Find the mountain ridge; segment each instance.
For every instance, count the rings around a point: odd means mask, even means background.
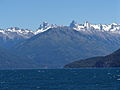
[[[47,22],[43,22],[43,24],[35,31],[34,32],[30,30],[25,29],[21,29],[16,27],[1,31],[0,36],[0,46],[7,48],[16,55],[20,56],[18,57],[23,57],[23,60],[18,58],[18,62],[21,61],[21,65],[23,63],[29,62],[37,67],[44,68],[60,68],[64,66],[64,65],[80,59],[83,59],[98,56],[107,55],[110,53],[111,53],[119,48],[120,48],[120,35],[119,30],[120,32],[119,25],[114,23],[109,25],[95,25],[88,23],[90,22],[86,22],[83,24],[78,24],[74,21],[69,25],[71,26],[59,26],[55,24],[48,24]],[[11,55],[11,57],[13,56],[15,55]],[[32,61],[33,63],[33,64],[31,63]]]

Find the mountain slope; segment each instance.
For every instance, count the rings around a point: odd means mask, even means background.
[[[0,69],[10,69],[23,68],[36,68],[40,67],[38,64],[33,61],[30,60],[23,57],[21,57],[18,55],[9,51],[6,49],[4,49],[0,47]]]
[[[1,29],[0,32],[0,46],[4,47],[5,48],[10,48],[14,46],[16,44],[29,38],[33,36],[34,34],[31,30],[23,29],[21,29],[17,27],[11,28],[13,27],[9,28],[6,30]]]
[[[84,60],[76,61],[71,63],[64,66],[66,68],[81,68],[85,67],[83,68],[94,67],[120,67],[120,49],[111,54],[106,56],[98,57],[89,58]]]
[[[44,32],[36,35],[26,41],[19,44],[15,47],[17,52],[21,54],[22,55],[24,55],[30,59],[31,59],[44,66],[43,69],[44,67],[53,68],[58,68],[62,67],[66,64],[76,60],[94,56],[105,55],[117,49],[118,49],[119,45],[120,45],[119,40],[120,36],[116,34],[114,35],[108,32],[103,32],[95,30],[77,31],[74,29],[67,27],[57,27],[55,28],[51,28]]]

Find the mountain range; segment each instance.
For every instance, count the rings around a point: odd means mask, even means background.
[[[0,29],[0,45],[2,49],[4,48],[7,50],[3,50],[5,54],[1,56],[0,57],[0,63],[1,61],[0,67],[6,68],[9,64],[9,67],[16,68],[16,65],[18,66],[17,68],[27,68],[31,66],[31,67],[38,68],[62,68],[64,65],[80,59],[90,58],[91,57],[104,55],[104,56],[120,48],[120,24],[113,23],[111,24],[91,24],[87,21],[83,24],[79,24],[74,21],[72,21],[69,26],[62,26],[64,25],[59,26],[55,24],[48,24],[47,22],[43,22],[36,31],[34,31],[26,29],[21,29],[16,27],[12,28],[9,28],[5,30],[4,29]],[[17,61],[19,65],[11,61]],[[7,58],[6,55],[10,55]],[[6,57],[6,59],[3,58]],[[13,55],[10,54],[12,53]],[[26,65],[24,64],[27,63]]]

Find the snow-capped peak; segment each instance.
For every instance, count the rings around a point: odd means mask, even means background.
[[[73,19],[72,23],[70,23],[70,27],[74,29],[75,30],[79,31],[83,30],[81,31],[91,30],[95,30],[104,31],[108,31],[114,33],[120,33],[120,24],[115,23],[109,24],[92,24],[87,21],[86,20],[84,24],[80,24],[76,23]]]
[[[37,31],[33,33],[35,34],[41,33],[45,31],[46,31],[51,28],[57,27],[57,25],[55,24],[49,24],[46,22],[42,22],[44,23],[40,24],[40,26],[37,30]]]
[[[31,37],[39,33],[45,32],[46,31],[51,28],[65,27],[63,26],[58,26],[55,24],[48,24],[47,22],[43,22],[36,31],[34,31],[26,29],[21,29],[17,27],[13,27],[3,30],[5,29],[0,29],[0,37],[9,38],[9,39],[20,38],[24,38],[26,39]],[[92,24],[87,21],[84,22],[86,23],[81,24],[77,23],[73,20],[70,24],[70,25],[69,27],[74,29],[75,30],[79,31],[92,32],[97,30],[98,31],[115,33],[120,34],[120,24],[115,23],[109,24]]]
[[[0,37],[4,37],[4,39],[7,38],[12,39],[19,38],[17,39],[22,38],[27,38],[25,39],[29,38],[34,35],[34,32],[31,30],[25,29],[21,29],[17,27],[13,27],[9,28],[5,29],[7,30],[1,29],[0,32]]]
[[[17,27],[10,27],[12,28],[8,28],[8,29],[4,31],[8,31],[13,32],[26,34],[30,32],[33,33],[33,31],[31,30],[25,29],[21,29]]]
[[[116,23],[112,23],[112,25],[119,25]]]

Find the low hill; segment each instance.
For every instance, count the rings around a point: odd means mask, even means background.
[[[66,68],[89,68],[90,67],[94,68],[103,67],[101,68],[106,67],[104,68],[109,67],[120,67],[120,49],[111,54],[106,56],[99,57],[95,57],[86,59],[73,62],[64,66]]]

